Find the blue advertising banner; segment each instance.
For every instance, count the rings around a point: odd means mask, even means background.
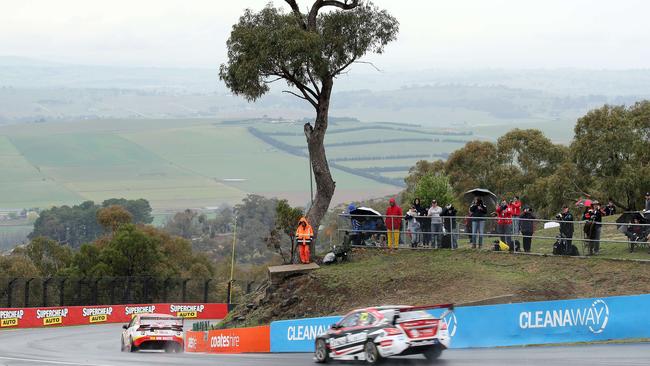
[[[270,327],[271,347],[271,352],[313,352],[316,337],[326,332],[332,324],[337,322],[341,319],[340,315],[331,317],[302,319],[278,321],[272,322]]]
[[[650,317],[646,315],[650,307],[650,295],[638,295],[570,300],[464,307],[460,307],[445,316],[449,332],[452,338],[451,348],[485,347],[592,341],[633,338],[650,338]],[[338,321],[341,317],[328,317],[272,322],[271,327],[271,352],[313,352],[315,336],[326,331],[330,325]],[[440,316],[444,310],[437,309],[429,312],[435,316]]]

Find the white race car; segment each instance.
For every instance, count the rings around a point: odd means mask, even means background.
[[[429,360],[437,359],[450,344],[450,338],[444,317],[453,310],[453,304],[445,304],[419,307],[405,306],[386,306],[358,309],[349,313],[325,333],[317,338],[315,344],[315,362],[324,363],[331,359],[344,360],[361,360],[371,364],[376,364],[386,357],[422,354]],[[448,310],[438,318],[429,314],[426,310],[444,308]]]
[[[126,351],[135,352],[139,350],[163,350],[166,352],[182,352],[184,347],[183,318],[164,314],[139,314],[134,316],[129,324],[123,325],[123,329],[121,337],[121,351]]]

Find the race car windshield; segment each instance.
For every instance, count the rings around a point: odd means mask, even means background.
[[[178,318],[151,317],[141,317],[140,325],[144,327],[161,328],[177,328],[183,326],[183,320]]]

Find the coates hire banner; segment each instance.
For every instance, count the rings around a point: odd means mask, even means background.
[[[640,295],[570,300],[467,307],[460,307],[445,317],[452,337],[451,348],[485,347],[574,342],[650,337],[650,318],[646,315],[650,306],[650,295]],[[271,326],[271,352],[313,352],[315,336],[326,331],[329,325],[338,321],[341,317],[329,317],[273,322]],[[432,315],[439,316],[444,310],[433,310]]]
[[[0,329],[55,326],[82,325],[121,322],[128,322],[134,315],[144,313],[158,313],[174,315],[190,319],[222,319],[228,314],[228,304],[193,304],[141,304],[119,305],[75,306],[32,308],[0,308]]]
[[[214,330],[203,332],[187,331],[185,339],[185,352],[231,353],[266,353],[270,352],[270,344],[269,325],[249,328],[238,328],[218,330]]]

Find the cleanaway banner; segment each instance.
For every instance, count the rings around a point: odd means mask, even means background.
[[[647,314],[650,307],[650,295],[637,295],[540,302],[464,307],[459,307],[444,317],[452,339],[451,348],[485,347],[596,341],[633,338],[650,338],[650,318]],[[329,317],[275,322],[271,324],[271,352],[313,352],[315,336],[326,331],[327,326],[338,321],[341,317]],[[435,316],[441,316],[445,310],[437,309],[429,312]]]
[[[332,324],[338,322],[341,318],[339,315],[330,317],[303,319],[288,320],[272,322],[270,327],[271,347],[271,352],[313,352],[315,340],[317,336],[326,332]]]
[[[86,325],[106,323],[127,322],[135,315],[145,313],[159,313],[182,317],[188,319],[223,319],[228,313],[228,304],[190,303],[157,303],[152,304],[107,305],[87,306],[32,307],[28,308],[0,308],[0,330],[4,329],[34,327],[66,326],[71,325]]]

